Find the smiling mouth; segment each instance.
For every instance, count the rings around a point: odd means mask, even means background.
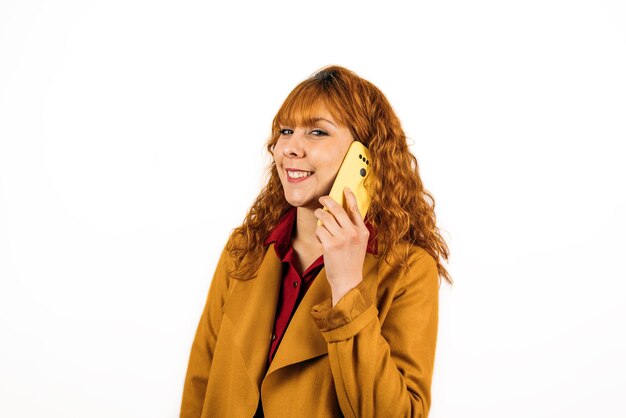
[[[297,179],[311,176],[314,172],[308,171],[287,171],[287,174],[289,178]]]

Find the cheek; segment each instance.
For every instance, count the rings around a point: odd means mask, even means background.
[[[335,175],[339,169],[342,163],[343,159],[344,158],[333,158],[333,159],[326,162],[326,166],[331,175]]]
[[[276,155],[273,159],[275,167],[275,169],[280,179],[282,180],[284,174],[283,169],[283,161],[282,157],[277,154]]]
[[[283,151],[282,147],[277,144],[274,148],[272,153],[272,157],[275,163],[277,164],[282,163],[283,159]]]
[[[282,159],[276,149],[274,149],[274,151],[272,155],[272,158],[275,164],[278,165],[280,162],[281,164]]]

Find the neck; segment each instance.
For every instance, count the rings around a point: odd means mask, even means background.
[[[322,246],[316,235],[317,222],[318,220],[314,214],[314,210],[318,208],[300,207],[297,207],[296,223],[294,231],[293,239],[296,240],[304,245],[312,247],[318,247],[321,252]],[[319,208],[322,208],[321,204]]]

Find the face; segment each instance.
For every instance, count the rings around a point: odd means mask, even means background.
[[[286,200],[293,206],[314,209],[322,207],[317,198],[328,195],[346,153],[353,140],[352,136],[348,128],[340,126],[325,109],[321,108],[317,113],[313,126],[291,126],[281,125],[281,132],[273,151],[273,156],[279,176],[283,186]]]

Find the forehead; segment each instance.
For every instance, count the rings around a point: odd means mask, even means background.
[[[282,125],[299,126],[312,126],[321,120],[325,119],[338,127],[344,125],[342,118],[338,111],[322,97],[314,97],[301,95],[285,103],[279,112],[276,117],[277,122]]]

